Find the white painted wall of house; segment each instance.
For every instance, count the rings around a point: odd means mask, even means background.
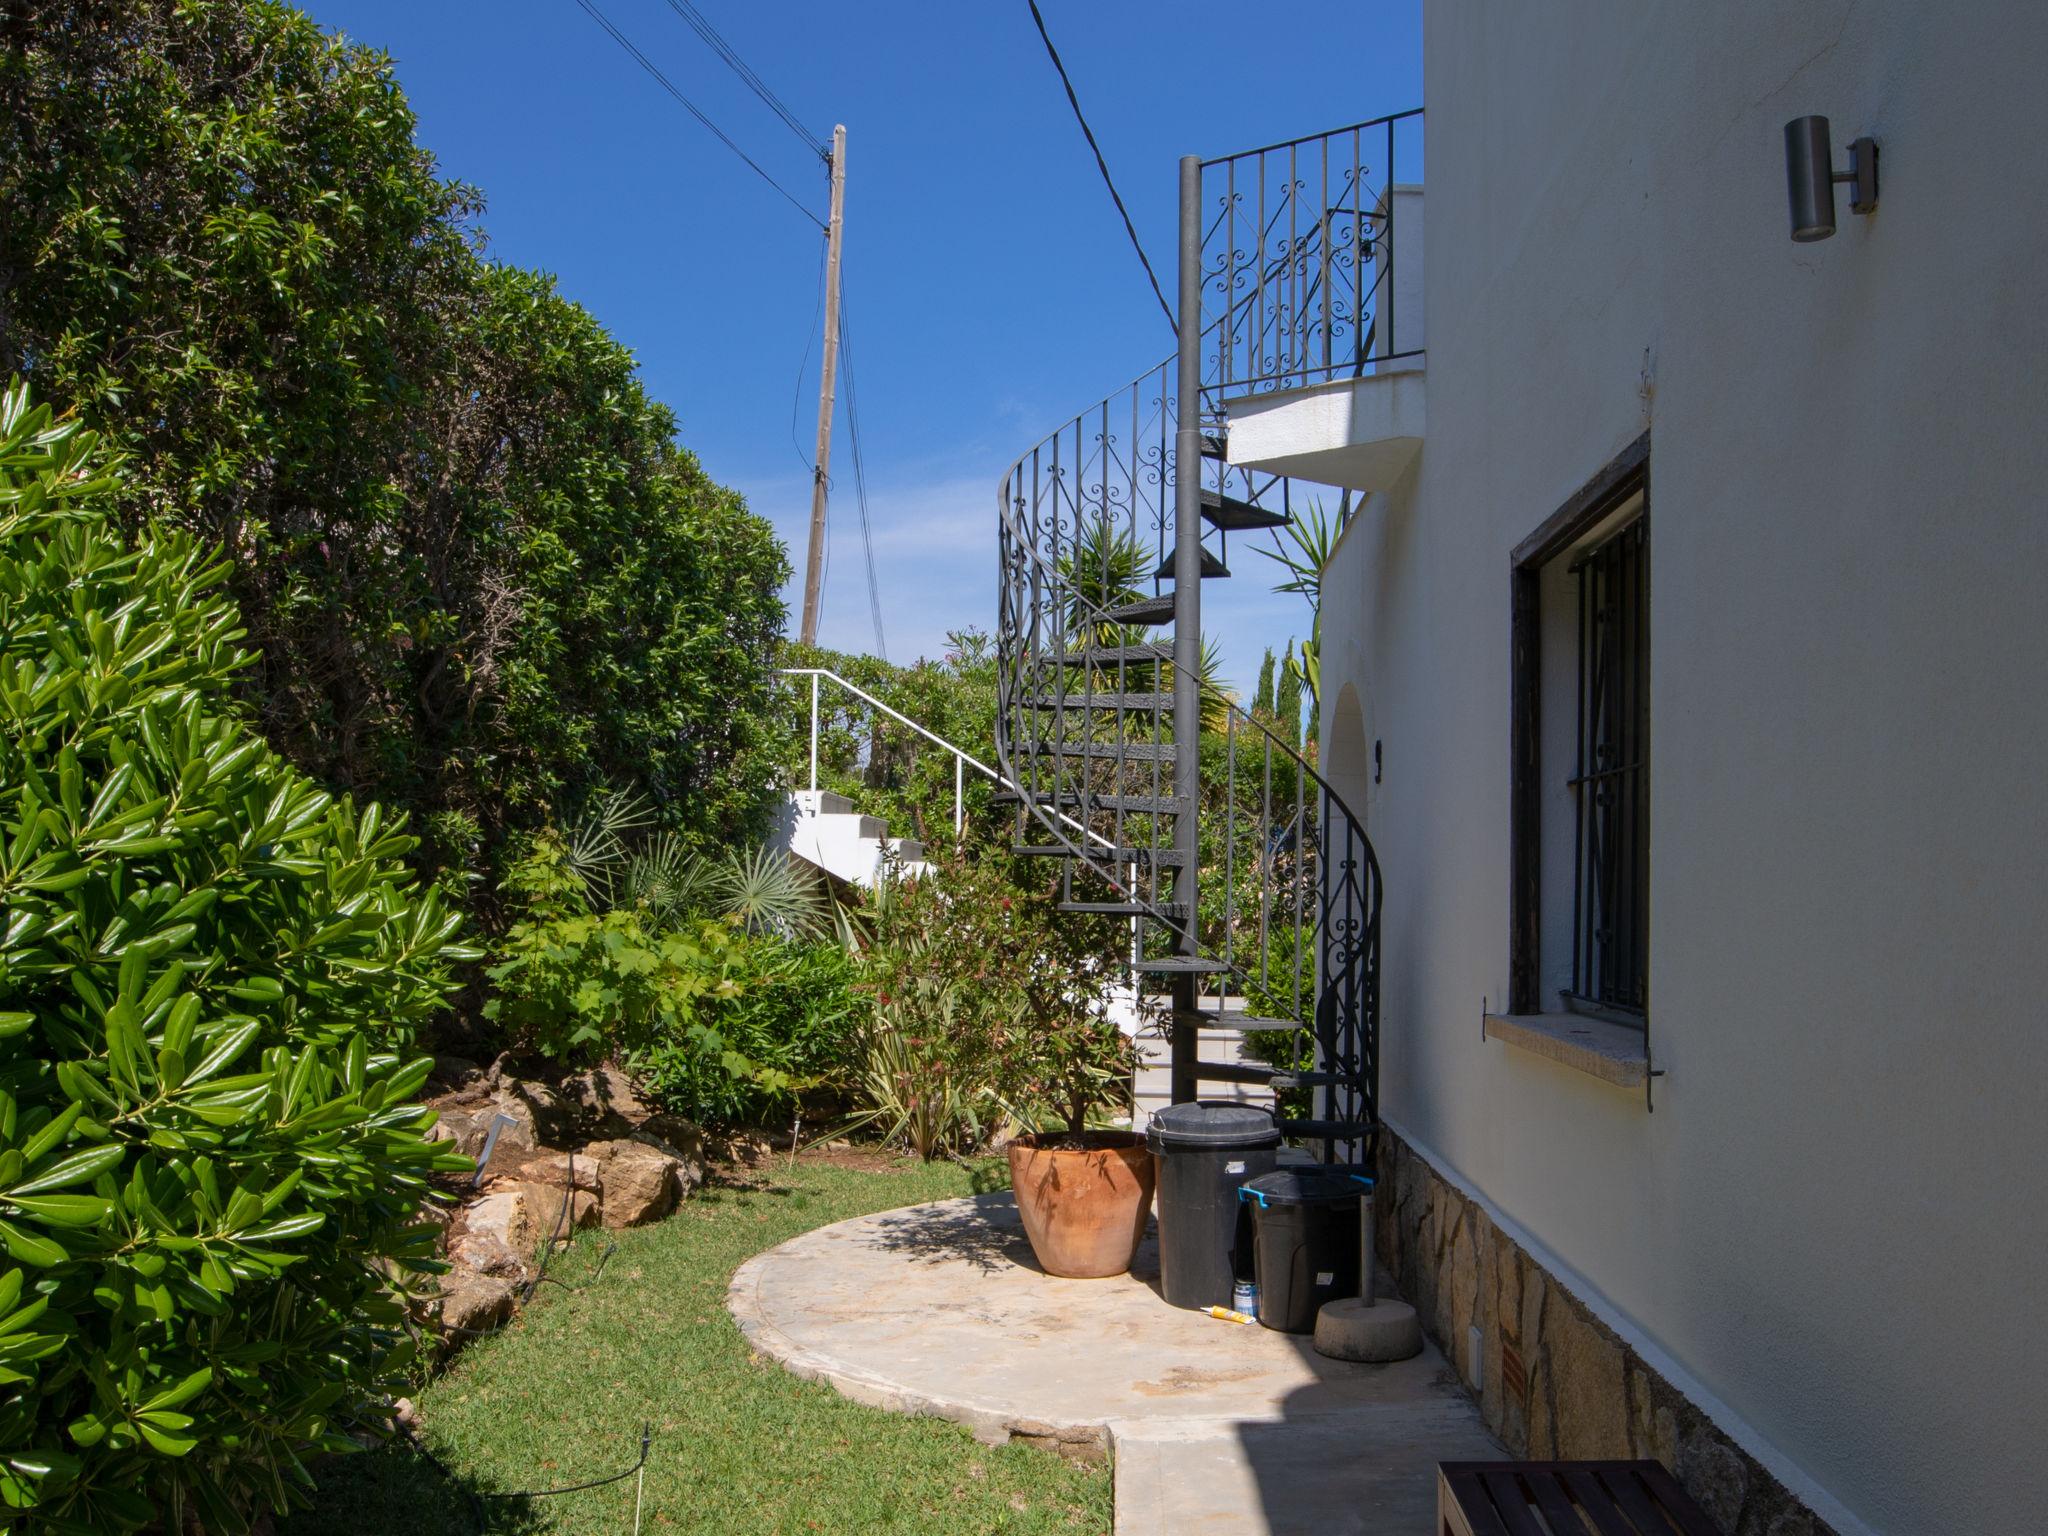
[[[1730,3],[1432,0],[1426,5],[1428,433],[1413,472],[1351,527],[1324,588],[1325,743],[1339,777],[1362,797],[1387,880],[1384,1089],[1388,1118],[1531,1234],[1838,1525],[1886,1531],[2015,1531],[2048,1500],[2048,1023],[2042,1006],[2048,901],[2048,203],[2040,197],[2040,68],[2048,56],[2048,7],[1891,0]],[[1648,425],[1652,425],[1652,1012],[1658,1105],[1480,1036],[1481,998],[1504,999],[1508,956],[1508,551]],[[1807,111],[1832,117],[1838,156],[1864,131],[1882,141],[1882,202],[1823,244],[1788,240],[1781,125]]]

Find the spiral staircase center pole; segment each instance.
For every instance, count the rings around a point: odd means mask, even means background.
[[[1175,879],[1175,901],[1182,904],[1176,954],[1191,964],[1172,977],[1171,1094],[1176,1103],[1196,1098],[1197,1026],[1194,1019],[1199,978],[1191,966],[1199,954],[1197,897],[1199,834],[1201,587],[1201,458],[1200,355],[1202,331],[1200,209],[1202,173],[1200,157],[1184,156],[1179,162],[1179,237],[1175,461],[1174,656],[1175,824],[1175,847],[1180,857]]]

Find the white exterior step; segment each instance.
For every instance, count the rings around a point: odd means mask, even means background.
[[[930,870],[923,844],[914,838],[891,838],[884,818],[855,811],[850,798],[830,791],[793,792],[779,817],[773,844],[837,878],[868,888],[891,869],[899,876],[924,874]]]

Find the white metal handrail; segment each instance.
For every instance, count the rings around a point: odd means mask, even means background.
[[[819,704],[821,678],[835,684],[950,754],[954,761],[954,822],[956,841],[964,831],[964,771],[970,766],[999,787],[1021,794],[1019,787],[993,768],[939,736],[831,670],[822,668],[783,668],[782,676],[810,678],[809,767],[809,788],[814,794],[818,788]],[[1116,846],[1108,839],[1061,812],[1054,812],[1057,819],[1096,844],[1106,847]]]

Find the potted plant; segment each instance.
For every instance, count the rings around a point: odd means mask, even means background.
[[[1126,1272],[1149,1217],[1155,1170],[1142,1139],[1127,1131],[1090,1127],[1128,1091],[1135,1050],[1110,1016],[1111,959],[1124,939],[1114,925],[1075,922],[1056,913],[1051,895],[1021,887],[1000,855],[946,857],[934,877],[876,891],[860,968],[876,1003],[868,1043],[867,1121],[885,1124],[924,1154],[974,1144],[1005,1118],[1026,1128],[1007,1149],[1013,1188],[1035,1255],[1048,1273],[1076,1279]]]
[[[1128,1092],[1134,1055],[1132,1043],[1110,1016],[1111,978],[1107,962],[1118,936],[1101,934],[1102,948],[1088,942],[1087,926],[1060,922],[1036,897],[1012,903],[1010,914],[1022,960],[1012,1022],[1002,1054],[1006,1103],[1032,1129],[1012,1140],[1007,1150],[1012,1187],[1034,1254],[1047,1273],[1068,1278],[1106,1277],[1127,1272],[1146,1227],[1154,1191],[1155,1166],[1143,1138],[1128,1130],[1091,1128],[1089,1121]]]
[[[1047,1273],[1068,1278],[1100,1278],[1128,1271],[1150,1214],[1155,1176],[1153,1160],[1142,1137],[1125,1129],[1087,1129],[1084,1111],[1077,1107],[1059,1129],[1021,1134],[1007,1148],[1012,1188],[1034,1254]],[[1063,1029],[1058,1051],[1073,1064],[1059,1091],[1063,1098],[1077,1085],[1111,1077],[1106,1065],[1127,1055],[1127,1042],[1113,1023],[1103,1019],[1101,1030]]]

